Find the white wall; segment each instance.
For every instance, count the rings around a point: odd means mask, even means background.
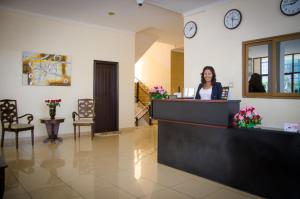
[[[159,42],[155,42],[145,53],[137,62],[135,65],[135,76],[151,89],[153,86],[162,85],[170,94],[171,82],[170,76],[171,72],[171,51],[175,46]]]
[[[93,98],[93,61],[98,60],[119,62],[119,128],[132,127],[134,123],[134,37],[134,33],[98,27],[70,22],[8,10],[0,9],[0,99],[7,98],[16,99],[18,102],[18,110],[19,114],[30,113],[34,114],[35,135],[46,135],[46,130],[44,125],[40,124],[39,118],[48,117],[48,108],[44,102],[45,99],[62,98],[61,107],[57,107],[57,116],[66,118],[65,122],[60,125],[60,133],[72,133],[73,131],[71,112],[77,110],[77,98]],[[45,86],[22,86],[22,51],[29,51],[47,53],[61,54],[70,56],[72,60],[72,85],[69,87]]]
[[[135,34],[135,61],[137,62],[144,54],[153,44],[158,38],[159,37],[154,35],[148,34],[148,33],[144,31],[140,31]]]
[[[197,88],[200,81],[200,74],[204,66],[209,65],[214,66],[217,74],[217,78],[223,85],[227,85],[233,81],[233,99],[242,99],[241,107],[248,105],[254,105],[263,118],[263,125],[281,127],[285,121],[300,123],[300,100],[265,99],[242,98],[242,41],[250,40],[296,32],[300,32],[300,14],[292,17],[288,17],[282,14],[279,9],[280,0],[233,0],[228,3],[191,16],[185,17],[185,22],[192,20],[196,22],[198,26],[198,33],[193,39],[185,39],[185,87],[192,87]],[[241,24],[237,29],[229,30],[224,27],[223,21],[225,13],[232,8],[240,9],[243,18]]]

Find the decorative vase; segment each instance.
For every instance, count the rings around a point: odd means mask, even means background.
[[[56,107],[55,106],[53,107],[49,107],[49,114],[51,119],[55,119],[56,111]]]

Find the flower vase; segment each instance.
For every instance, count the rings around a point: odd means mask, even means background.
[[[56,107],[49,107],[49,114],[51,119],[55,119],[56,111]]]

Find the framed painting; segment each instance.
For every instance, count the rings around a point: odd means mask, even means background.
[[[42,53],[27,52],[23,52],[22,60],[23,68],[22,76],[23,81],[23,85],[38,86],[71,86],[71,60],[69,56],[63,55],[48,54]]]

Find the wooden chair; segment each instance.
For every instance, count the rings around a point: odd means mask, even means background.
[[[78,99],[78,112],[79,113],[75,112],[72,113],[74,130],[74,138],[76,141],[76,128],[78,125],[79,138],[80,136],[80,126],[91,126],[91,137],[93,140],[94,136],[94,130],[93,128],[94,124],[95,112],[94,114],[95,100],[93,99]],[[76,117],[77,115],[77,119],[76,121]]]
[[[31,135],[32,147],[34,144],[34,126],[30,123],[33,119],[33,115],[31,114],[26,114],[19,117],[18,118],[17,108],[17,104],[16,100],[6,99],[2,100],[0,100],[0,113],[2,129],[1,144],[1,148],[3,147],[5,134],[6,131],[11,132],[15,132],[16,148],[17,150],[18,148],[18,138],[19,132],[31,130]],[[27,120],[28,120],[27,124],[25,123],[19,123],[19,119],[24,117],[27,116]]]
[[[222,90],[222,95],[221,99],[223,100],[227,100],[228,99],[229,87],[223,87]]]

